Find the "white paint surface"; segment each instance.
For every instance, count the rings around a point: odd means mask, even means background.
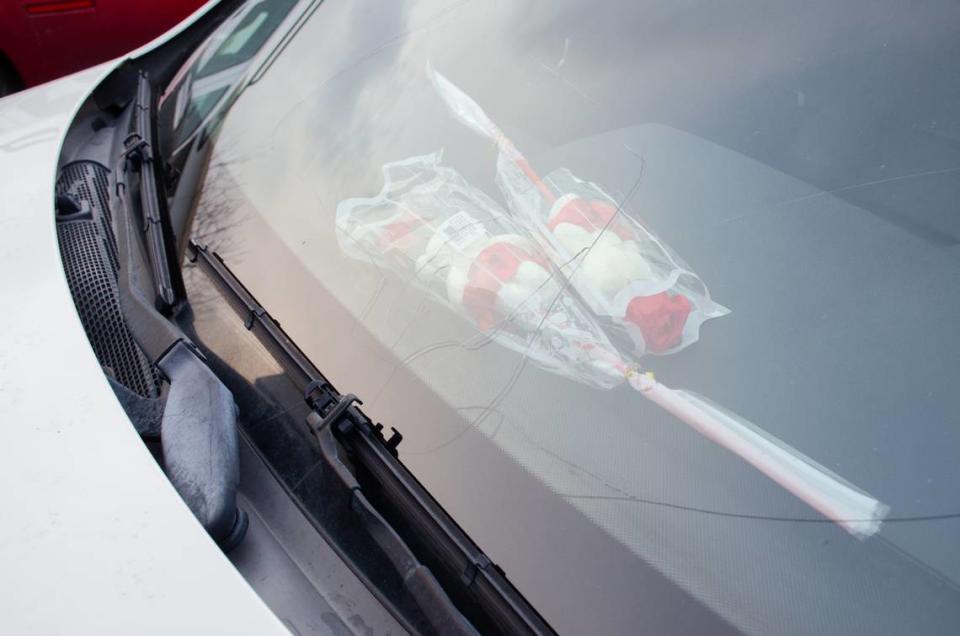
[[[81,101],[120,61],[114,61],[0,101],[0,384],[0,634],[283,634],[286,630],[203,531],[147,451],[112,393],[83,331],[66,282],[57,246],[53,205],[57,159],[65,131]],[[140,50],[145,50],[172,37],[183,25]]]

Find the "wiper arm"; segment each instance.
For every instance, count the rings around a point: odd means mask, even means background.
[[[139,76],[136,98],[133,108],[131,131],[124,141],[124,174],[137,173],[141,228],[144,233],[147,253],[155,290],[162,308],[172,308],[178,296],[170,263],[171,250],[164,230],[162,212],[163,201],[159,193],[154,155],[153,132],[155,109],[151,85],[146,74],[141,71]]]
[[[171,270],[173,242],[166,224],[164,201],[160,194],[154,160],[152,91],[146,75],[141,72],[129,130],[116,174],[117,203],[111,210],[116,226],[118,260],[117,291],[123,320],[146,357],[163,375],[170,386],[164,394],[160,430],[164,469],[170,481],[206,530],[226,551],[241,541],[247,526],[247,516],[235,503],[239,479],[239,459],[235,404],[231,393],[211,370],[197,348],[169,316],[179,298],[185,298],[179,268]]]
[[[427,577],[406,544],[387,522],[386,515],[375,508],[370,499],[389,502],[390,509],[413,534],[413,540],[432,555],[437,577],[448,586],[448,592],[469,598],[480,610],[491,631],[512,634],[554,634],[552,628],[508,580],[502,570],[490,560],[398,459],[397,446],[403,438],[395,429],[389,438],[383,437],[381,425],[373,423],[357,406],[361,402],[352,394],[340,394],[218,256],[192,240],[188,245],[188,255],[220,288],[227,301],[300,389],[312,411],[306,422],[317,439],[326,463],[350,486],[354,496],[349,508],[362,519],[370,535],[391,559],[426,614],[431,615],[435,630],[448,633],[465,631],[452,615],[438,616],[445,604],[430,584],[432,576]],[[351,459],[378,487],[368,493],[349,474],[337,458],[334,438],[349,450]]]

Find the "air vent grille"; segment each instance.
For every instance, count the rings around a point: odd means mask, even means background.
[[[117,381],[143,397],[157,397],[160,392],[160,383],[158,374],[129,332],[120,309],[117,276],[118,267],[117,250],[108,208],[107,171],[103,166],[92,162],[78,162],[69,165],[62,171],[57,186],[58,193],[68,193],[89,202],[93,211],[92,219],[61,221],[57,227],[61,253],[71,292],[86,333],[101,365],[110,369]]]
[[[62,169],[57,184],[57,194],[71,194],[81,201],[87,201],[90,205],[95,219],[99,220],[105,238],[111,265],[115,273],[119,268],[116,242],[114,236],[112,226],[112,218],[109,206],[108,183],[108,170],[99,164],[91,161],[77,161],[69,164]]]

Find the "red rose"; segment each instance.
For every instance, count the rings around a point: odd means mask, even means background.
[[[496,308],[497,296],[497,291],[480,287],[468,286],[464,289],[462,300],[464,307],[479,329],[486,331],[493,329],[499,318]]]
[[[546,269],[547,265],[545,259],[538,255],[531,254],[524,249],[506,242],[495,242],[486,247],[477,255],[468,272],[468,281],[463,292],[462,301],[466,310],[480,329],[486,331],[492,329],[499,319],[496,309],[498,294],[503,284],[512,280],[521,264],[528,261],[536,263]]]
[[[639,296],[632,299],[628,305],[625,318],[640,328],[648,349],[651,353],[662,353],[677,345],[680,341],[685,323],[692,308],[691,300],[680,294],[671,296],[665,291],[652,296]]]
[[[410,244],[414,232],[423,226],[423,220],[408,211],[404,211],[398,218],[390,223],[384,228],[381,237],[382,248],[386,251],[393,249],[404,249]]]
[[[623,240],[630,240],[635,238],[629,226],[620,219],[613,218],[618,214],[616,206],[608,202],[596,200],[587,202],[584,198],[576,197],[565,203],[548,222],[548,227],[552,232],[559,224],[569,223],[590,232],[596,231],[606,227]]]

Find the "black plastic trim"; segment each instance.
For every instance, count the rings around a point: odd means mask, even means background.
[[[173,255],[171,233],[166,225],[164,205],[165,201],[160,195],[155,157],[154,134],[154,113],[156,105],[148,76],[141,71],[138,78],[137,92],[131,120],[131,131],[124,140],[123,172],[127,175],[134,171],[138,176],[141,227],[146,240],[147,254],[160,309],[170,310],[182,295],[182,284],[171,264]]]

